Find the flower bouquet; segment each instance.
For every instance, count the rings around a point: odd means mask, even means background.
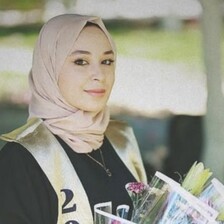
[[[139,182],[128,183],[125,187],[133,202],[133,206],[132,217],[130,221],[126,219],[128,214],[129,208],[124,206],[119,206],[117,209],[117,216],[111,214],[111,205],[107,203],[96,207],[95,220],[95,224],[124,224],[128,223],[143,224],[213,224],[224,224],[224,185],[218,180],[214,178],[210,181],[212,174],[209,169],[205,169],[203,164],[195,162],[181,183],[177,182],[163,174],[157,171],[149,184],[137,183]]]

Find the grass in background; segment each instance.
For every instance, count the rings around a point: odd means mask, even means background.
[[[108,28],[112,35],[115,41],[118,50],[118,54],[130,57],[138,57],[145,58],[151,60],[162,60],[170,62],[178,62],[180,61],[192,63],[201,63],[201,56],[200,31],[197,29],[184,29],[180,31],[170,31],[162,29],[156,29],[152,27],[148,26],[138,28],[136,27],[132,27],[130,24],[125,26],[117,25],[114,22],[113,26],[109,25],[108,24]],[[28,47],[33,48],[34,45],[37,38],[37,35],[41,27],[41,24],[36,24],[34,25],[30,25],[14,27],[7,27],[9,28],[1,27],[0,30],[0,46],[21,47]]]
[[[118,47],[118,53],[131,57],[138,57],[145,58],[151,60],[159,60],[169,62],[184,62],[197,64],[201,64],[200,36],[199,30],[192,29],[188,30],[183,30],[180,32],[175,31],[171,31],[155,30],[149,28],[147,29],[135,30],[131,30],[126,33],[119,32],[115,33],[112,30],[112,34]]]

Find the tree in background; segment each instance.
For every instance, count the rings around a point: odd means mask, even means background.
[[[224,114],[224,101],[222,89],[222,77],[221,54],[221,47],[222,25],[222,15],[221,8],[222,0],[200,0],[203,8],[202,21],[203,48],[204,52],[205,73],[207,74],[207,111],[204,124],[205,126],[205,140],[204,161],[205,165],[211,169],[216,177],[223,181],[224,181]]]

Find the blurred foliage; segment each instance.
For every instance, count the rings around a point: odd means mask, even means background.
[[[42,26],[43,25],[38,23],[36,24],[27,24],[15,26],[10,26],[6,27],[4,26],[0,27],[0,46],[20,47],[32,47],[32,49],[37,38],[37,36]]]
[[[35,9],[40,9],[44,7],[44,4],[45,0],[0,0],[0,10],[25,10],[23,11]]]
[[[116,43],[118,47],[118,52],[125,55],[133,57],[140,57],[148,59],[159,60],[171,62],[176,62],[180,61],[190,63],[201,63],[200,32],[201,31],[193,29],[187,30],[183,30],[180,32],[172,31],[156,30],[150,29],[133,30],[129,30],[125,32],[120,32],[113,31],[111,32],[114,37]]]
[[[42,24],[22,24],[24,25],[10,26],[4,26],[0,27],[0,37],[2,37],[10,35],[19,33],[24,36],[24,39],[27,35],[31,35],[33,34],[37,36],[42,26]]]
[[[28,83],[27,76],[13,72],[1,72],[0,75],[0,102],[11,102],[11,101],[20,103],[20,102],[26,100],[24,99],[24,95],[26,95],[28,90]]]
[[[130,57],[138,57],[147,59],[152,60],[160,60],[168,62],[181,62],[188,63],[201,67],[202,63],[201,54],[201,33],[198,22],[193,25],[192,26],[183,21],[182,24],[182,28],[175,30],[168,29],[164,29],[162,20],[127,20],[105,21],[106,25],[113,37],[117,46],[118,53]]]

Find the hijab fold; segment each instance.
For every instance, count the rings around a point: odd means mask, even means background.
[[[97,149],[102,145],[104,137],[104,133],[108,125],[110,117],[109,110],[107,106],[97,114],[92,112],[83,111],[68,104],[61,94],[58,86],[58,82],[60,71],[66,58],[71,52],[71,50],[77,38],[87,22],[91,22],[97,24],[106,35],[111,45],[114,52],[116,52],[115,46],[110,36],[101,19],[97,17],[77,15],[73,14],[66,14],[57,16],[48,21],[41,29],[36,45],[34,49],[32,69],[29,75],[29,82],[32,96],[29,106],[29,117],[38,117],[42,119],[44,123],[52,133],[61,137],[76,153],[87,153]]]

